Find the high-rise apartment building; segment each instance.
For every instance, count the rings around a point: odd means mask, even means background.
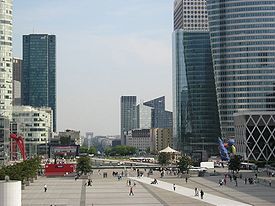
[[[22,63],[22,59],[18,58],[13,58],[13,105],[20,106],[21,104],[21,77]]]
[[[224,1],[218,0],[208,0],[207,4],[211,42],[217,97],[222,136],[227,137],[234,135],[234,121],[233,114],[237,112],[248,111],[266,111],[275,109],[275,20],[274,16],[275,12],[275,0],[264,1],[246,0],[228,0]]]
[[[137,119],[136,106],[137,100],[136,96],[121,96],[120,101],[120,108],[121,116],[120,114],[121,120],[121,144],[124,145],[126,144],[126,136],[128,131],[137,127]]]
[[[44,106],[51,107],[53,111],[53,128],[56,132],[56,35],[40,34],[31,34],[29,35],[23,35],[23,57],[22,76],[21,89],[22,101],[22,105],[28,105],[36,107],[40,107]]]
[[[13,24],[12,20],[13,0],[4,0],[6,1],[1,1],[0,6],[0,120],[1,124],[0,129],[0,164],[5,163],[9,158],[9,131],[8,126],[10,121],[12,117],[12,34]]]
[[[216,95],[212,60],[210,42],[206,4],[206,0],[198,0],[194,1],[188,0],[174,0],[174,21],[173,44],[173,124],[174,147],[190,154],[196,150],[205,150],[210,154],[214,154],[218,153],[217,146],[217,139],[220,135],[220,129],[218,115]]]

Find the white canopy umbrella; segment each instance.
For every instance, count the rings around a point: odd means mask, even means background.
[[[180,152],[175,150],[168,146],[169,147],[167,147],[164,149],[158,152],[161,153],[171,153],[180,154]]]

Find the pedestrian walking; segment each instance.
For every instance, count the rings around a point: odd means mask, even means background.
[[[201,195],[201,199],[203,199],[204,193],[205,192],[201,189],[200,193]]]
[[[173,185],[173,189],[175,192],[176,187],[174,183]]]
[[[188,181],[188,177],[185,178],[186,184]]]
[[[47,192],[47,185],[45,183],[44,188],[44,192]]]
[[[92,184],[92,180],[90,178],[88,181],[88,185],[87,183],[88,186],[92,186],[91,182]]]
[[[195,188],[195,196],[199,196],[199,193],[198,188]]]
[[[219,179],[219,186],[222,186],[223,184],[222,179]]]
[[[247,177],[245,177],[244,182],[246,185],[247,183]]]
[[[132,196],[130,195],[134,196],[133,189],[132,185],[130,188],[129,196]]]
[[[272,182],[273,181],[269,180],[269,186],[271,187]]]

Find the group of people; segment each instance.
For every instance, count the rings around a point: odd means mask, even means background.
[[[200,194],[201,199],[203,199],[204,195],[204,192],[201,188],[200,193],[198,188],[197,188],[195,188],[195,196],[199,196],[199,192]]]

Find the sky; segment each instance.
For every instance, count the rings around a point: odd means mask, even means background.
[[[172,111],[172,105],[172,16],[173,0],[45,0],[14,0],[13,17],[13,57],[22,57],[22,34],[40,33],[55,34],[57,39],[57,130],[62,131],[66,129],[80,130],[83,135],[87,132],[94,132],[94,135],[114,135],[120,133],[120,95],[136,95],[139,102],[153,99],[162,96],[166,96],[166,109]]]

